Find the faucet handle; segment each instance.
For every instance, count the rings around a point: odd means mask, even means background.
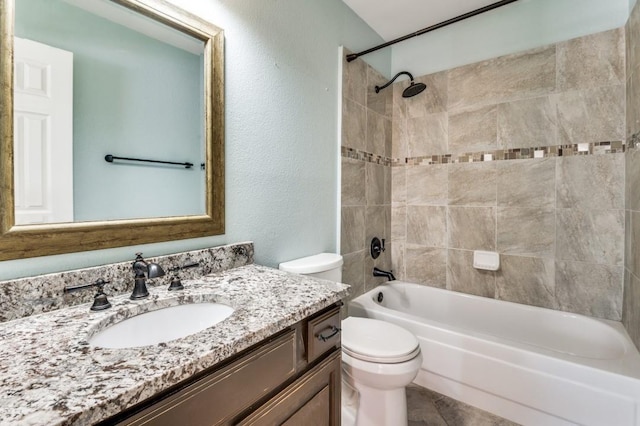
[[[377,259],[380,255],[381,253],[385,251],[385,241],[383,238],[382,241],[377,237],[374,237],[371,242],[370,249],[370,253],[373,259]]]
[[[90,310],[95,311],[99,311],[107,309],[112,307],[111,303],[109,302],[105,293],[104,292],[104,285],[109,283],[111,281],[107,281],[100,279],[95,282],[94,286],[97,286],[98,290],[97,294],[94,297],[94,301],[90,309]]]
[[[90,310],[94,311],[98,311],[107,309],[112,306],[108,300],[106,295],[104,292],[104,285],[110,283],[110,281],[106,281],[101,278],[92,283],[84,284],[73,286],[68,286],[64,288],[63,293],[69,293],[88,288],[93,287],[97,287],[98,291],[94,297],[94,301],[92,306],[91,306]]]
[[[107,281],[101,278],[100,278],[93,283],[94,286],[98,287],[99,290],[102,291],[105,284],[109,284],[110,282],[111,281]]]
[[[181,281],[177,274],[175,274],[168,288],[168,291],[174,291],[183,290],[184,286]]]
[[[70,293],[74,292],[88,288],[94,287],[98,287],[100,291],[101,289],[102,291],[103,286],[110,283],[110,281],[105,281],[105,280],[101,278],[91,283],[77,285],[73,286],[65,286],[63,290],[64,293]]]
[[[178,275],[178,271],[199,266],[200,266],[200,262],[193,262],[188,264],[187,264],[170,268],[169,271],[173,273],[173,278],[168,289],[168,291],[184,290],[184,287]]]

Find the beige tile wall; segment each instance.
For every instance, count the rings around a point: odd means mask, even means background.
[[[622,315],[622,321],[634,342],[640,349],[640,188],[640,150],[637,144],[640,128],[640,7],[636,5],[625,28],[626,32],[626,134],[629,148],[625,156],[625,252],[624,289],[624,299]]]
[[[351,297],[361,294],[367,289],[372,288],[385,279],[372,277],[373,266],[388,270],[391,265],[391,224],[392,220],[391,201],[391,189],[392,171],[390,166],[360,159],[349,158],[343,155],[342,159],[341,202],[341,253],[344,258],[343,281],[352,286]],[[386,83],[386,79],[361,59],[343,65],[343,105],[342,146],[365,156],[372,154],[383,160],[390,160],[392,153],[392,86],[376,94],[373,87]],[[370,241],[374,237],[386,240],[386,250],[375,262],[369,254]]]
[[[625,205],[625,153],[552,157],[537,159],[472,162],[433,165],[427,161],[406,163],[406,158],[451,154],[453,160],[464,153],[625,140],[625,31],[617,29],[417,78],[429,86],[424,93],[406,100],[400,95],[407,82],[394,83],[391,155],[401,161],[391,172],[391,213],[392,267],[401,279],[487,297],[618,320],[623,316]],[[472,250],[498,251],[501,255],[502,268],[496,272],[478,271],[472,267]],[[627,222],[640,222],[640,218],[627,211]],[[636,292],[640,311],[640,286]]]

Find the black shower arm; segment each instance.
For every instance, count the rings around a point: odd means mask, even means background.
[[[397,74],[388,82],[382,86],[375,86],[375,93],[379,93],[380,90],[384,89],[390,85],[401,75],[408,75],[411,80],[412,83],[414,79],[413,77],[409,72],[403,71]]]

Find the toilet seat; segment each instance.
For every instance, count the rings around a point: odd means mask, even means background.
[[[415,358],[420,352],[419,342],[413,334],[397,325],[376,319],[353,317],[349,317],[342,321],[342,350],[351,357],[369,362],[385,364],[402,363]]]

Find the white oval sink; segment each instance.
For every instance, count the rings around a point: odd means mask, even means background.
[[[222,321],[231,315],[235,309],[227,305],[216,303],[194,303],[160,309],[135,316],[113,325],[97,333],[89,339],[89,344],[94,347],[111,348],[128,348],[146,346],[170,341],[188,336],[206,329]]]

